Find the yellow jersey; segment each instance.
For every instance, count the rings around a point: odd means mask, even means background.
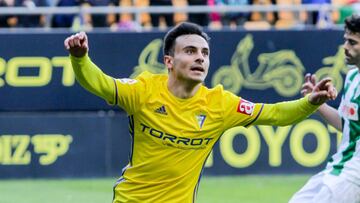
[[[193,97],[186,99],[177,98],[169,91],[167,85],[168,75],[157,75],[145,72],[134,79],[125,78],[121,79],[115,79],[105,74],[86,56],[82,58],[71,57],[76,77],[80,84],[93,93],[103,98],[111,104],[118,105],[128,113],[129,121],[129,130],[132,140],[129,164],[123,170],[122,175],[114,187],[114,198],[113,203],[131,202],[146,203],[150,202],[163,203],[187,203],[194,202],[201,175],[205,162],[213,147],[225,130],[237,126],[247,126],[255,124],[282,125],[287,125],[301,120],[316,110],[317,106],[310,104],[307,97],[298,100],[273,104],[253,103],[224,90],[220,84],[211,90],[202,85]]]

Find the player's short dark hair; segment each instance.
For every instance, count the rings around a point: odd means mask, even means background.
[[[198,35],[205,39],[208,44],[210,39],[208,35],[203,31],[202,27],[196,24],[187,22],[183,22],[174,27],[170,30],[167,33],[164,38],[164,42],[163,51],[164,55],[173,55],[174,53],[175,42],[176,38],[183,35],[194,34]]]
[[[345,30],[347,30],[353,33],[360,33],[360,16],[356,14],[354,14],[350,16],[345,19]]]

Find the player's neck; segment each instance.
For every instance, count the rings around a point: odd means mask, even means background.
[[[185,99],[193,97],[197,92],[199,89],[201,85],[201,83],[188,83],[183,81],[175,80],[170,77],[169,76],[168,85],[167,83],[168,89],[174,96],[175,96],[182,99]]]

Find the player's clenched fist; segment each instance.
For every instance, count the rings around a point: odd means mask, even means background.
[[[85,55],[88,51],[89,49],[88,45],[88,41],[87,36],[85,32],[79,32],[65,39],[64,44],[65,48],[68,50],[71,55],[77,57],[81,57]]]

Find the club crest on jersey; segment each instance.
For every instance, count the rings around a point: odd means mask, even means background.
[[[346,103],[341,105],[339,109],[340,113],[343,117],[348,119],[351,120],[358,120],[358,105],[356,103],[346,102]]]
[[[199,128],[202,129],[204,122],[206,118],[206,115],[202,114],[198,115],[196,115],[196,117],[198,124]]]
[[[118,80],[123,84],[131,84],[129,85],[137,83],[138,81],[134,79],[128,78],[122,78]]]
[[[254,105],[255,107],[254,103],[251,102],[244,99],[240,99],[237,109],[237,112],[248,115],[252,115],[254,110]]]

